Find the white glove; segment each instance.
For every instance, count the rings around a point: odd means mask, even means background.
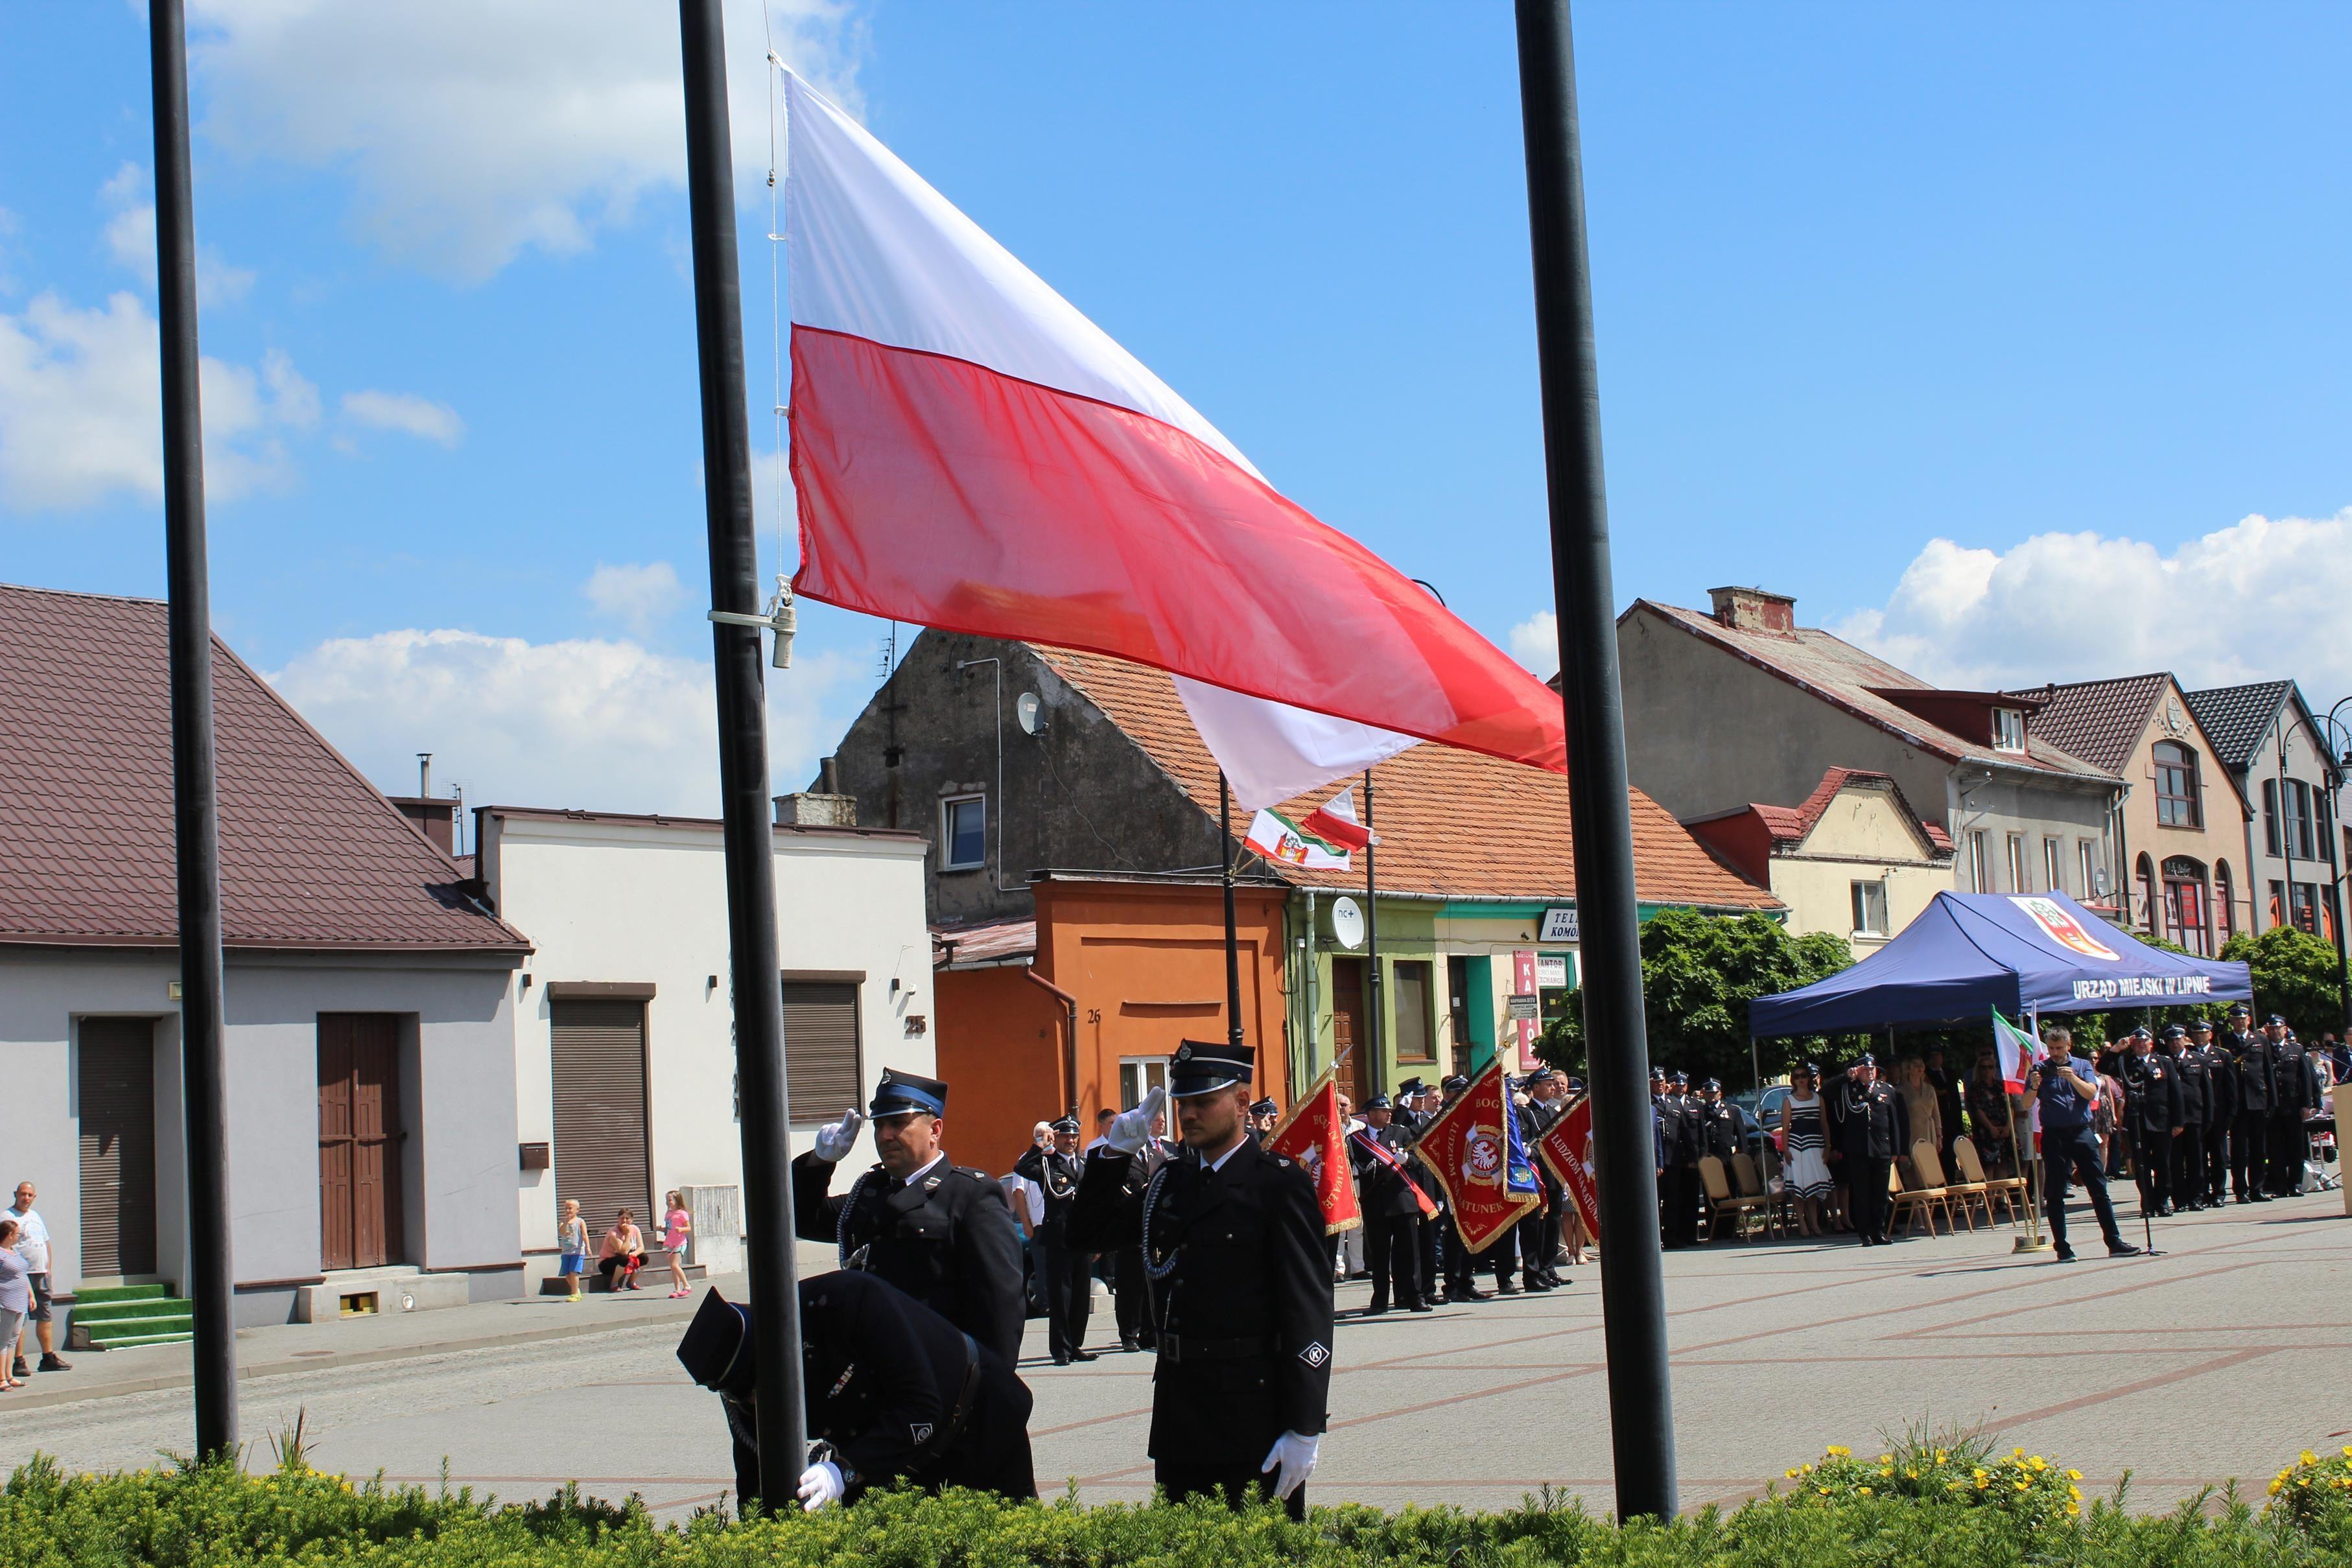
[[[798,1491],[804,1511],[814,1512],[825,1506],[838,1501],[845,1493],[845,1485],[841,1469],[830,1460],[810,1466],[804,1470],[799,1481]]]
[[[1261,1473],[1278,1470],[1274,1486],[1274,1495],[1278,1500],[1286,1500],[1305,1483],[1317,1467],[1320,1437],[1286,1431],[1276,1441],[1261,1467]]]
[[[866,1119],[853,1109],[845,1112],[841,1118],[820,1128],[815,1136],[813,1151],[816,1157],[827,1163],[837,1163],[851,1150]]]
[[[1150,1138],[1151,1123],[1165,1112],[1167,1094],[1164,1085],[1152,1087],[1139,1106],[1117,1116],[1104,1140],[1108,1147],[1121,1154],[1132,1155],[1139,1151]]]

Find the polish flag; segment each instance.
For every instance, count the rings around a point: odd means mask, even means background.
[[[1171,672],[1208,746],[1252,810],[1329,782],[1423,738],[1564,772],[1567,754],[1559,697],[1381,559],[1282,496],[1197,412],[805,81],[788,74],[787,227],[792,306],[791,465],[803,544],[796,592],[882,618],[1111,654]]]
[[[1351,852],[1368,847],[1373,841],[1373,834],[1358,821],[1352,807],[1352,789],[1342,792],[1311,812],[1305,818],[1302,826],[1327,841],[1341,846]]]

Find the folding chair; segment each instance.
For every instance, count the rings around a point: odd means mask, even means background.
[[[1944,1195],[1940,1188],[1931,1188],[1923,1185],[1907,1186],[1902,1182],[1900,1163],[1890,1165],[1889,1191],[1894,1205],[1889,1226],[1903,1221],[1907,1214],[1911,1222],[1906,1228],[1916,1231],[1922,1215],[1927,1216],[1927,1234],[1931,1239],[1936,1235],[1934,1216],[1937,1206],[1944,1201]],[[1949,1228],[1949,1217],[1948,1212],[1947,1224]]]
[[[1983,1207],[1989,1229],[1993,1223],[1985,1186],[1979,1182],[1954,1182],[1948,1179],[1932,1145],[1923,1140],[1915,1145],[1914,1164],[1925,1186],[1942,1189],[1946,1195],[1947,1222],[1955,1209],[1968,1222],[1972,1232],[1975,1228],[1972,1206]]]
[[[1992,1214],[1992,1199],[2000,1198],[2009,1223],[2015,1223],[2028,1198],[2026,1179],[2017,1176],[1990,1176],[1986,1171],[1981,1159],[1970,1137],[1964,1134],[1954,1141],[1954,1158],[1965,1180],[1985,1188],[1987,1213]]]
[[[1738,1194],[1743,1197],[1755,1197],[1762,1200],[1760,1211],[1767,1238],[1776,1234],[1780,1224],[1780,1206],[1769,1192],[1759,1171],[1754,1156],[1743,1149],[1734,1155],[1730,1173]]]
[[[1743,1242],[1748,1239],[1747,1219],[1768,1205],[1768,1199],[1763,1197],[1735,1194],[1732,1190],[1722,1161],[1715,1155],[1705,1155],[1698,1164],[1707,1203],[1707,1239],[1714,1239],[1720,1217],[1727,1213],[1733,1216],[1736,1232]]]

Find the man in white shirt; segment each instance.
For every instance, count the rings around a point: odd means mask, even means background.
[[[14,1248],[26,1262],[31,1293],[31,1312],[15,1346],[5,1347],[14,1356],[13,1376],[28,1376],[25,1350],[26,1333],[36,1333],[40,1351],[39,1371],[46,1372],[70,1371],[70,1365],[55,1354],[48,1235],[46,1225],[33,1207],[37,1195],[33,1182],[26,1181],[17,1184],[12,1207],[0,1214],[16,1221],[19,1228]]]

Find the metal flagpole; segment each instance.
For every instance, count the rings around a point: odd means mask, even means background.
[[[185,1265],[194,1319],[194,1396],[198,1458],[235,1458],[238,1436],[226,1088],[215,757],[200,401],[198,329],[183,0],[151,0],[150,16],[167,575],[167,601],[189,1254]]]
[[[2042,1174],[2038,1163],[2030,1166],[2026,1159],[2019,1115],[2013,1109],[2011,1117],[2013,1145],[2021,1175],[2026,1178],[2025,1205],[2028,1236],[2017,1240],[2013,1246],[2014,1252],[2037,1252],[2050,1249],[2049,1244],[2042,1240],[2039,1224],[2037,1179]],[[2038,1012],[2030,1011],[2025,1015],[2027,1032],[2038,1043],[2041,1036]]]
[[[1375,846],[1369,839],[1365,850],[1365,876],[1367,948],[1366,1041],[1368,1076],[1359,1075],[1368,1094],[1387,1092],[1383,1053],[1384,993],[1378,947]],[[1368,834],[1371,833],[1374,822],[1372,770],[1367,767],[1363,776],[1365,800],[1363,826]]]
[[[732,995],[739,1077],[744,1195],[756,1367],[761,1497],[771,1511],[793,1499],[807,1456],[791,1189],[788,1177],[789,1129],[761,643],[755,621],[760,610],[720,0],[680,0],[689,200],[711,591],[713,627]]]
[[[1219,775],[1222,857],[1222,877],[1226,994],[1229,1043],[1238,1046],[1244,1043],[1234,881],[1234,852],[1230,818],[1230,793],[1228,780],[1221,768]]]
[[[1660,1239],[1649,1197],[1654,1189],[1646,1103],[1646,1039],[1603,470],[1569,0],[1518,0],[1516,8],[1554,575],[1570,767],[1570,813],[1600,1196],[1604,1327],[1618,1514],[1672,1517],[1678,1504]]]

